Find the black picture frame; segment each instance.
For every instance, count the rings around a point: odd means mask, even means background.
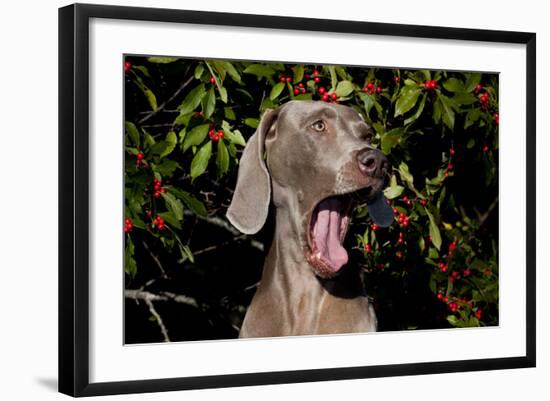
[[[59,9],[59,391],[72,396],[85,396],[241,386],[410,375],[534,367],[536,363],[535,276],[536,212],[535,203],[536,35],[532,33],[347,21],[148,8],[76,4]],[[527,157],[526,230],[526,355],[519,357],[338,368],[157,379],[114,382],[90,383],[89,376],[89,182],[89,86],[89,23],[91,18],[150,21],[293,30],[318,31],[352,34],[361,34],[522,44],[526,46],[526,146]]]

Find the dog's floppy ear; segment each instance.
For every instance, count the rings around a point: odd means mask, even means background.
[[[274,110],[267,110],[264,114],[255,133],[251,137],[246,145],[239,163],[238,177],[234,194],[226,215],[230,222],[241,232],[247,234],[255,234],[262,228],[267,218],[271,195],[271,179],[264,160],[265,140],[269,131],[274,125],[278,112]]]

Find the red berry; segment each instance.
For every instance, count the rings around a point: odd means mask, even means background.
[[[372,249],[371,245],[367,243],[368,244],[365,244],[364,248],[367,253],[371,253]]]
[[[499,113],[495,112],[493,115],[494,120],[497,125],[499,124]]]
[[[454,156],[455,155],[455,151],[452,147],[449,152],[451,156]]]
[[[309,80],[310,76],[310,74],[306,74],[308,73],[304,74],[304,78],[307,80]]]
[[[474,90],[475,95],[476,94],[480,92],[483,87],[481,84],[477,84]]]
[[[368,89],[373,89],[374,85],[372,82],[368,82],[366,86]]]
[[[454,279],[458,278],[459,274],[457,271],[453,271],[451,274],[451,277],[456,278]]]
[[[322,95],[326,93],[326,89],[325,88],[321,86],[321,87],[318,88],[318,92],[321,96]]]
[[[164,227],[164,223],[159,223],[157,229],[158,227],[159,232],[160,231],[164,230],[165,226]]]
[[[286,77],[283,75],[280,76],[280,81],[281,83],[285,83],[286,81]]]
[[[127,72],[132,68],[132,64],[130,62],[126,61],[124,64],[124,71]]]
[[[161,194],[161,192],[159,191],[155,191],[154,193],[154,197],[156,198],[160,198]]]
[[[379,228],[379,226],[377,224],[373,223],[372,225],[371,223],[371,228],[373,231],[377,231]]]
[[[301,87],[300,90],[301,93],[304,94],[306,93],[306,89],[303,87]]]
[[[402,259],[404,255],[403,254],[401,251],[397,251],[396,254],[395,253],[397,259]]]
[[[378,94],[381,93],[382,89],[381,87],[377,86],[376,89],[376,91]]]
[[[224,136],[224,132],[225,131],[222,130],[218,131],[218,136],[219,138],[223,138]]]
[[[483,150],[484,153],[487,153],[489,151],[489,147],[486,145],[485,145],[482,150]]]
[[[478,308],[476,312],[475,313],[476,318],[479,320],[480,320],[483,314],[483,312],[481,308]]]
[[[468,268],[464,270],[463,273],[463,277],[467,277],[471,275],[471,270]]]
[[[285,78],[286,82],[287,83],[291,83],[292,81],[292,77],[288,76]]]
[[[445,171],[444,176],[446,177],[450,176],[449,175],[448,171]]]
[[[323,102],[324,101],[328,101],[329,97],[329,94],[328,93],[324,93],[322,97]]]
[[[420,201],[421,205],[425,207],[428,203],[428,200],[426,199],[421,199]]]
[[[443,299],[443,302],[447,303],[448,302],[448,298],[446,295]]]
[[[215,84],[216,82],[216,80],[214,76],[211,76],[209,80],[209,81],[211,84]]]
[[[330,95],[331,99],[332,100],[337,100],[337,94],[334,92]]]
[[[392,208],[393,213],[396,214],[398,213],[398,209],[396,208]]]
[[[142,160],[144,158],[144,154],[142,152],[138,152],[136,156],[137,160]]]
[[[152,214],[153,213],[149,210],[146,210],[146,213],[145,211],[147,218],[151,218]]]
[[[448,304],[449,308],[453,313],[458,311],[459,308],[457,303],[453,302],[452,302]]]
[[[304,87],[303,83],[300,82],[298,85],[299,88],[303,88]]]
[[[314,78],[314,82],[317,83],[321,82],[320,81],[320,77],[316,76]]]
[[[312,73],[314,76],[318,76],[319,74],[318,70],[316,69],[314,69]]]
[[[447,169],[449,170],[453,170],[453,166],[454,167],[452,163],[448,163]]]
[[[297,88],[296,87],[293,91],[294,95],[298,95],[300,92],[301,91]]]
[[[440,300],[444,299],[443,298],[443,294],[442,293],[438,293],[437,295],[437,299]]]
[[[400,82],[400,77],[398,76],[394,76],[394,79],[393,77],[395,84],[399,84]]]

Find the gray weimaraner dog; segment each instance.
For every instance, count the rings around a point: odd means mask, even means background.
[[[377,322],[374,310],[365,293],[360,271],[357,267],[346,266],[348,255],[342,244],[348,228],[353,193],[367,203],[372,218],[377,225],[388,226],[393,220],[393,213],[382,194],[389,163],[383,153],[371,147],[372,130],[354,109],[342,105],[311,101],[291,101],[274,110],[266,111],[255,133],[248,142],[241,157],[236,188],[226,216],[234,226],[245,234],[256,234],[265,223],[270,205],[275,207],[275,231],[273,241],[265,261],[261,282],[246,314],[239,337],[264,337],[376,331]]]

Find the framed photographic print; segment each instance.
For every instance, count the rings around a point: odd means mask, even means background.
[[[527,367],[535,366],[535,33],[512,32],[80,4],[59,9],[60,142],[59,391],[75,396],[176,390]]]

